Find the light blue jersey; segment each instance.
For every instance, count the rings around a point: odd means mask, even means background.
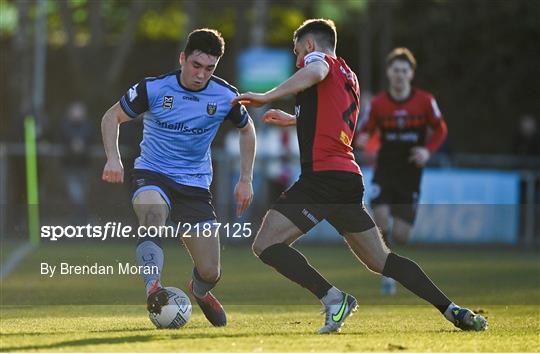
[[[143,120],[144,124],[143,139],[140,145],[141,154],[135,161],[135,168],[149,170],[160,173],[181,184],[209,189],[212,179],[212,167],[210,146],[222,122],[227,119],[241,129],[248,123],[249,117],[247,110],[241,105],[231,106],[230,101],[239,94],[236,89],[220,78],[212,76],[206,87],[198,91],[192,91],[183,87],[180,82],[180,70],[155,78],[147,78],[130,88],[120,100],[120,104],[125,113],[132,118],[144,113]]]

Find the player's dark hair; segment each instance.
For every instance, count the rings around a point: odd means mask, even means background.
[[[315,38],[316,42],[323,47],[335,50],[337,39],[337,34],[336,27],[333,21],[329,19],[311,19],[303,22],[303,24],[294,32],[293,36],[293,40],[300,41],[306,34],[312,34]]]
[[[204,28],[192,31],[189,35],[184,49],[184,53],[186,57],[190,55],[195,51],[200,51],[206,54],[219,58],[224,54],[225,43],[221,33],[213,29]]]
[[[387,67],[391,65],[394,61],[398,60],[402,60],[408,62],[413,70],[416,70],[416,65],[417,65],[415,57],[409,49],[404,47],[399,47],[395,48],[390,52],[386,58],[386,65]]]

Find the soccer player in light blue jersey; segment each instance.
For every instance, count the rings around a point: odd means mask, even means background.
[[[124,173],[118,148],[118,137],[119,125],[143,114],[144,129],[140,155],[137,159],[131,176],[132,190],[132,204],[141,226],[164,226],[169,220],[175,223],[187,223],[200,230],[217,221],[209,189],[212,179],[212,170],[210,146],[222,122],[228,120],[239,129],[241,162],[240,178],[235,188],[236,207],[237,215],[241,215],[249,206],[253,197],[252,178],[256,141],[254,125],[245,107],[241,105],[231,106],[230,101],[239,94],[237,90],[225,81],[213,75],[219,60],[224,52],[224,41],[219,32],[211,29],[199,29],[190,33],[186,45],[179,58],[181,69],[158,77],[146,78],[131,87],[125,95],[106,112],[102,120],[102,136],[107,159],[102,178],[110,183],[123,183]],[[215,326],[226,326],[226,315],[222,306],[211,292],[220,278],[220,262],[219,239],[215,229],[212,237],[204,237],[198,234],[182,238],[194,262],[192,278],[189,283],[189,289],[209,321]],[[140,266],[158,266],[159,274],[144,275],[147,297],[148,312],[159,313],[168,300],[167,291],[161,286],[160,279],[164,258],[159,238],[140,238],[136,252]]]

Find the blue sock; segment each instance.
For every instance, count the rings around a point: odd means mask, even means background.
[[[158,266],[158,274],[143,274],[143,278],[146,289],[147,295],[152,292],[155,288],[161,287],[160,281],[160,277],[163,267],[164,260],[164,256],[162,248],[152,241],[144,241],[137,246],[136,253],[137,261],[140,266],[149,266],[147,267]]]

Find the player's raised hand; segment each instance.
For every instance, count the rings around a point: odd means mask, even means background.
[[[121,161],[113,159],[107,161],[104,168],[102,176],[102,180],[111,183],[123,183],[124,179],[124,169]]]
[[[411,154],[409,158],[409,161],[414,163],[419,167],[424,167],[428,161],[430,157],[430,153],[428,149],[424,147],[418,146],[417,147],[413,147],[411,150]]]
[[[292,115],[277,109],[270,109],[262,115],[262,120],[264,123],[278,126],[285,127],[291,126],[296,124],[296,118]]]
[[[232,105],[238,104],[239,103],[244,105],[247,106],[259,107],[269,102],[269,101],[266,94],[248,92],[239,95],[235,97],[232,101]]]
[[[236,214],[239,218],[250,205],[252,201],[253,197],[253,192],[252,183],[249,181],[239,180],[235,187],[234,192],[235,197],[236,201]]]

